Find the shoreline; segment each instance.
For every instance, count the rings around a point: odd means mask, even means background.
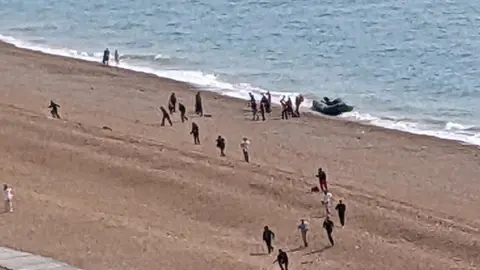
[[[366,125],[413,134],[432,137],[453,141],[462,144],[480,146],[480,142],[475,143],[471,140],[476,136],[454,133],[439,129],[405,128],[401,126],[391,126],[395,122],[392,120],[387,120],[393,123],[385,124],[376,124],[375,121],[384,121],[385,119],[381,117],[372,119],[353,119],[358,117],[348,114],[334,118],[337,119],[360,123]],[[232,90],[227,90],[217,89],[211,86],[204,86],[189,82],[163,76],[155,73],[155,69],[147,67],[133,66],[128,64],[125,67],[112,65],[109,67],[114,68],[118,68],[151,75],[161,78],[170,79],[181,83],[185,83],[203,92],[212,92],[222,96],[227,96],[243,100],[248,100],[247,96],[241,97],[240,93],[229,95],[218,91],[221,90],[230,93],[235,92]],[[101,64],[100,61],[92,56],[77,55],[77,56],[70,55],[70,56],[58,54],[53,52],[47,52],[47,49],[39,47],[35,49],[26,45],[15,44],[14,40],[10,40],[10,42],[4,41],[0,41],[5,44],[12,45],[17,48],[38,52],[48,55],[64,57],[99,64]],[[306,100],[302,106],[302,111],[317,116],[330,118],[311,110],[311,100]],[[279,106],[280,95],[293,93],[286,93],[271,91],[275,96],[271,102]],[[252,91],[258,100],[260,92],[266,92],[266,90],[257,90]],[[407,123],[419,124],[420,122],[411,121],[413,122],[406,122]],[[463,136],[461,137],[455,138],[455,136]]]
[[[272,267],[273,257],[262,253],[261,229],[268,224],[278,235],[274,247],[287,249],[293,266],[311,270],[326,265],[331,269],[467,269],[472,265],[480,265],[477,243],[480,239],[477,203],[480,199],[480,184],[475,178],[480,173],[478,148],[456,142],[306,113],[300,118],[283,121],[277,106],[267,121],[253,122],[245,101],[211,92],[202,92],[204,109],[212,118],[191,115],[195,88],[185,83],[124,69],[110,68],[86,61],[36,52],[1,43],[0,48],[0,87],[3,96],[0,108],[2,179],[13,187],[15,194],[14,214],[4,214],[0,220],[0,237],[2,245],[61,260],[84,269],[157,269],[160,260],[163,269],[246,270]],[[336,199],[342,198],[347,204],[347,227],[335,229],[336,247],[328,248],[322,225],[320,195],[306,193],[317,181],[314,176],[318,167],[323,167],[328,175],[329,185]],[[156,108],[164,104],[172,91],[187,107],[189,122],[182,123],[177,114],[173,115],[173,126],[160,127]],[[302,250],[296,225],[303,216],[311,223],[310,246]],[[238,144],[244,135],[251,139],[251,164],[243,162]],[[219,134],[227,139],[227,157],[220,157],[214,142]],[[194,145],[189,134],[192,120],[200,126],[201,145]],[[50,119],[47,107],[51,99],[60,105],[61,120]]]

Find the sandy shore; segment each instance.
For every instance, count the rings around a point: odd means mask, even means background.
[[[474,269],[480,262],[480,220],[479,216],[480,172],[477,147],[460,145],[454,142],[308,115],[288,121],[279,120],[279,109],[274,110],[273,117],[265,122],[252,122],[244,101],[203,92],[205,109],[213,118],[190,117],[189,122],[182,125],[177,114],[173,116],[174,127],[160,127],[157,106],[166,105],[167,97],[173,90],[189,110],[193,109],[194,93],[189,85],[152,76],[86,62],[22,50],[0,43],[0,152],[2,181],[12,185],[16,194],[16,213],[0,215],[0,245],[51,257],[85,269],[196,269],[280,269],[273,263],[274,255],[265,255],[260,233],[264,225],[269,225],[277,235],[276,247],[289,251],[292,269]],[[330,249],[322,225],[321,195],[305,193],[316,183],[314,176],[319,165],[325,169],[335,198],[344,198],[347,205],[347,227],[335,229],[336,246]],[[302,216],[311,223],[310,247],[300,250],[301,240],[295,225]],[[242,135],[251,138],[252,164],[243,163],[239,145]],[[195,147],[189,133],[192,120],[200,126],[202,144]],[[227,139],[227,157],[220,158],[214,140],[220,134]],[[51,99],[60,104],[61,121],[51,119],[47,107]],[[112,131],[101,129],[107,125]]]

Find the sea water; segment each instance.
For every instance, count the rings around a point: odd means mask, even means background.
[[[334,98],[339,97],[355,107],[356,111],[340,116],[385,127],[480,145],[480,2],[473,0],[417,0],[413,1],[375,0],[298,0],[294,1],[278,0],[166,0],[162,1],[48,0],[0,0],[0,39],[18,46],[66,56],[100,62],[104,48],[109,48],[112,56],[116,48],[122,57],[120,66],[194,84],[202,88],[241,98],[248,98],[248,92],[259,94],[269,89],[277,101],[284,95],[304,94],[309,102],[327,96]]]

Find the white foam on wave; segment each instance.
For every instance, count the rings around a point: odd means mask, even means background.
[[[249,100],[249,93],[252,93],[257,99],[261,99],[261,94],[267,91],[261,88],[253,86],[247,83],[232,84],[221,80],[215,74],[192,70],[161,70],[146,66],[130,65],[127,61],[123,61],[117,66],[119,67],[136,71],[153,74],[158,76],[192,84],[204,90],[216,92],[220,94],[246,100]],[[379,118],[367,113],[360,113],[354,110],[354,112],[342,114],[341,117],[347,119],[366,123],[377,126],[411,133],[436,137],[449,140],[459,141],[469,144],[480,145],[480,133],[468,132],[467,130],[475,126],[467,126],[456,123],[447,123],[444,128],[436,128],[405,120],[401,117],[397,122],[396,117],[388,117],[388,119]],[[89,61],[96,62],[100,62],[104,52],[96,52],[92,54],[71,49],[59,47],[57,48],[40,44],[35,44],[23,41],[10,36],[5,36],[0,34],[0,40],[14,45],[18,47],[41,52],[53,55],[57,55]],[[285,96],[293,98],[300,93],[294,92],[282,92],[270,91],[273,103],[279,104],[282,97]],[[305,100],[302,107],[305,108],[310,108],[312,104],[312,100]],[[168,57],[161,54],[156,54],[155,59],[163,58],[168,60]]]

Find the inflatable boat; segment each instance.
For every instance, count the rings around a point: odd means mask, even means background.
[[[327,98],[326,101],[328,102],[314,100],[313,102],[312,109],[313,110],[320,113],[331,116],[337,116],[343,113],[347,112],[351,112],[354,108],[353,106],[348,105],[341,100],[341,99],[338,98],[330,102]]]

